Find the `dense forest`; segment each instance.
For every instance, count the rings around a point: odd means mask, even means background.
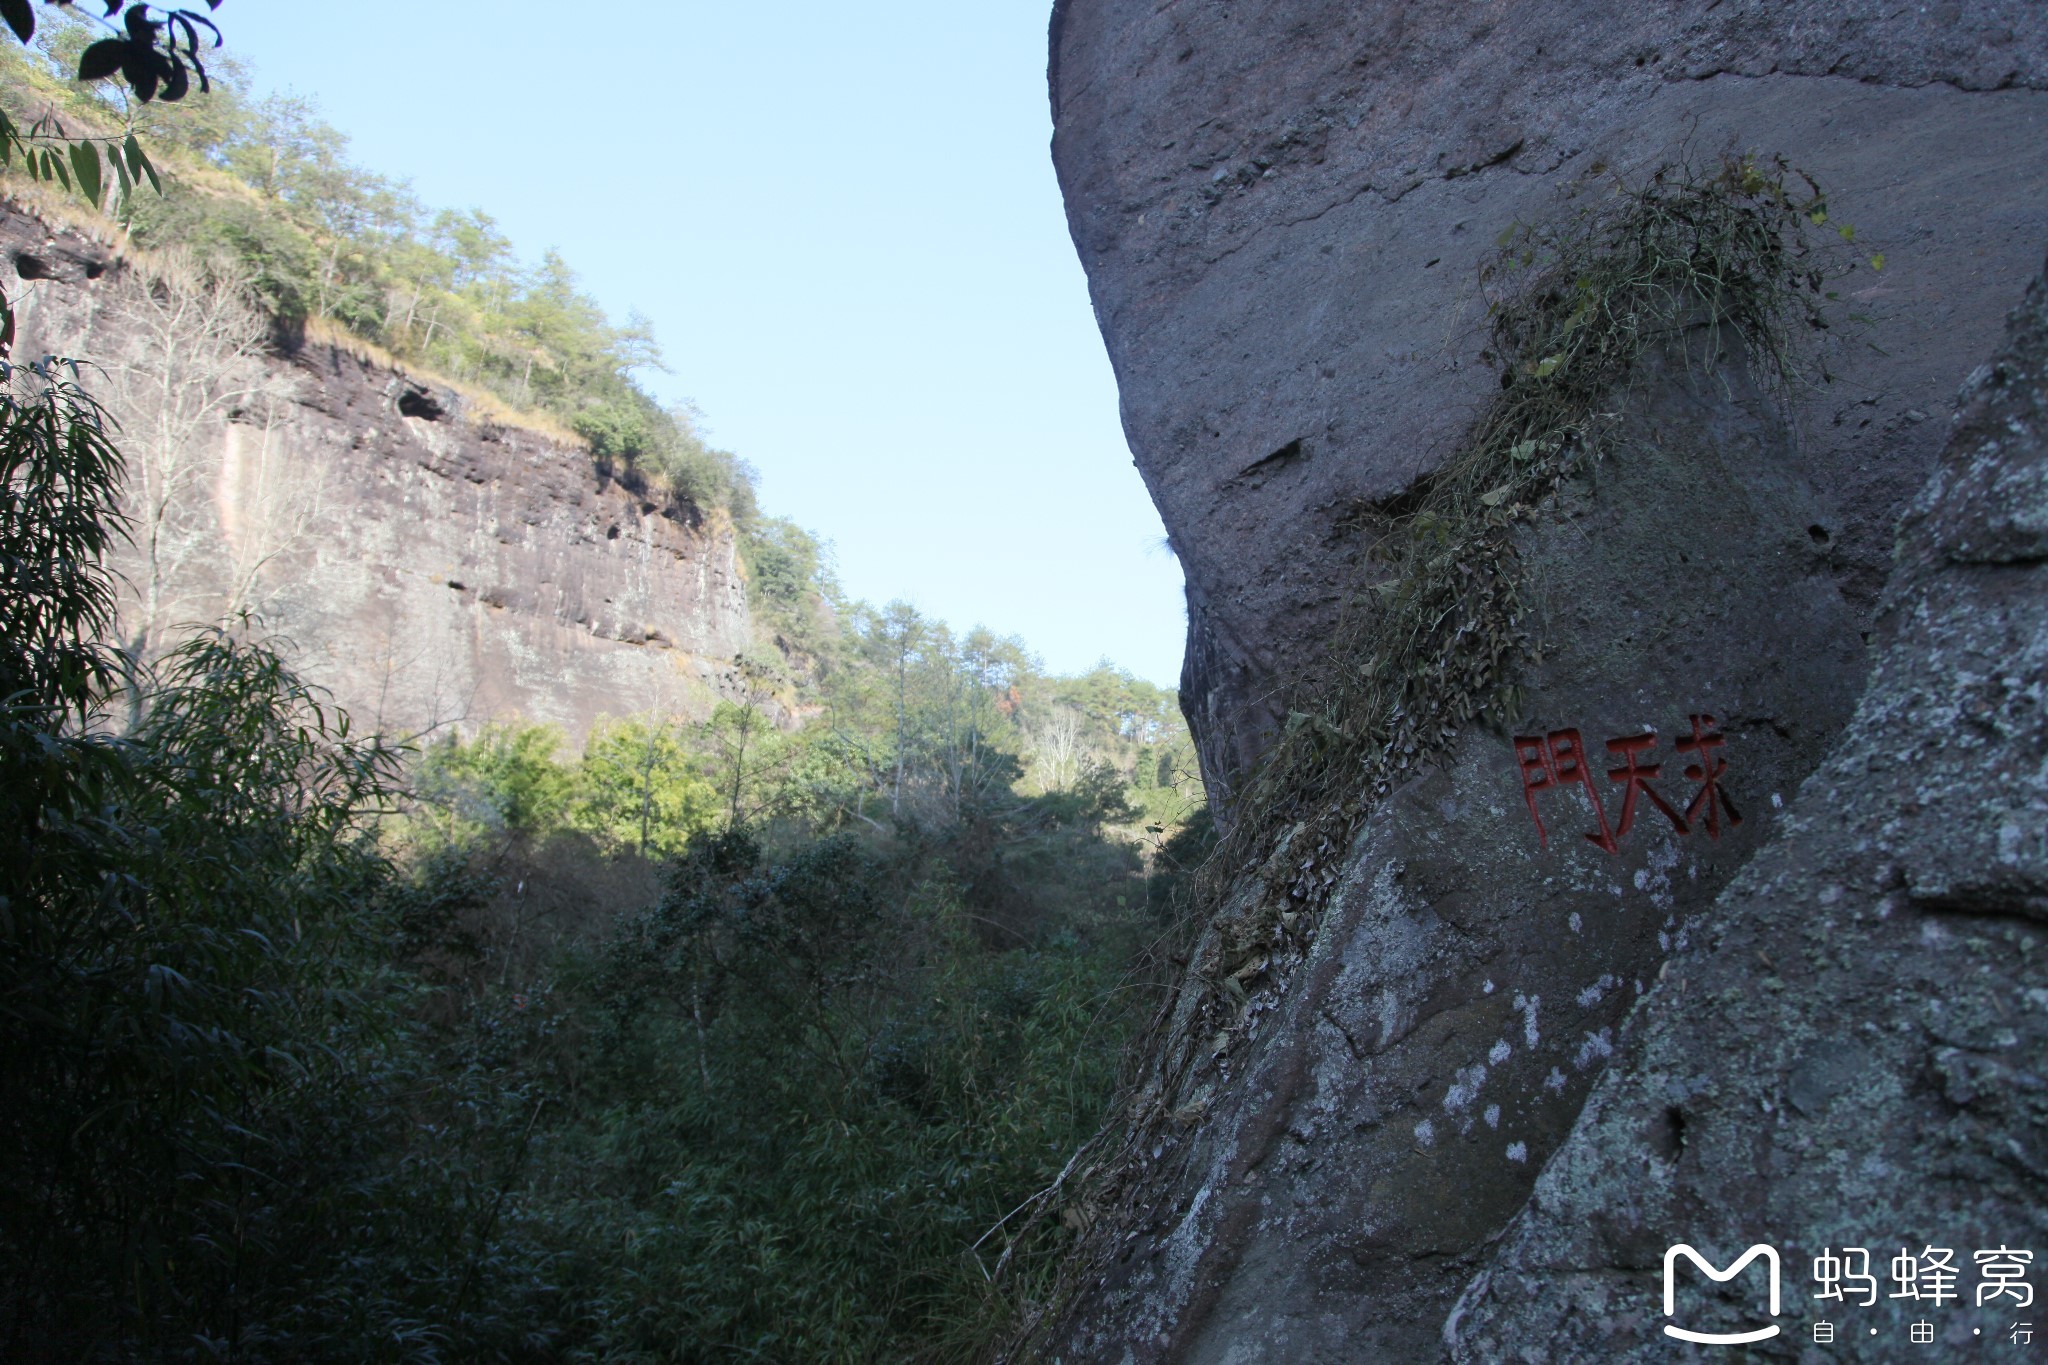
[[[560,733],[512,717],[411,750],[359,732],[246,620],[190,628],[143,659],[123,652],[108,554],[127,529],[120,438],[85,369],[19,364],[0,393],[0,977],[0,1125],[14,1164],[0,1201],[0,1352],[15,1360],[974,1360],[1026,1311],[1082,1218],[1056,1184],[1103,1117],[1124,1041],[1156,1005],[1177,889],[1210,841],[1175,695],[1108,667],[1050,677],[1020,642],[846,599],[817,540],[753,507],[750,475],[632,380],[657,355],[643,323],[611,324],[554,256],[524,267],[483,214],[427,213],[407,190],[348,163],[345,140],[300,104],[241,100],[229,66],[209,96],[128,106],[119,87],[66,82],[84,39],[62,24],[0,68],[0,103],[23,125],[55,109],[72,137],[137,128],[164,179],[127,205],[135,253],[179,251],[247,290],[285,338],[322,328],[562,425],[592,452],[740,523],[759,643],[736,663],[745,685],[708,716],[620,715],[573,752]]]

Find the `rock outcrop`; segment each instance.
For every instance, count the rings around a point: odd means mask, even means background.
[[[1760,848],[1853,714],[1899,515],[1935,463],[1954,380],[1986,352],[2048,229],[2048,19],[2038,7],[1652,3],[1619,11],[1572,5],[1183,6],[1065,0],[1052,23],[1055,158],[1123,398],[1126,431],[1188,573],[1191,633],[1183,700],[1223,802],[1278,734],[1291,681],[1316,674],[1339,605],[1365,578],[1376,527],[1453,454],[1501,382],[1475,277],[1516,224],[1555,222],[1664,166],[1779,154],[1817,180],[1863,259],[1839,289],[1845,322],[1815,341],[1831,382],[1780,402],[1699,329],[1648,355],[1636,383],[1615,396],[1616,442],[1515,534],[1539,657],[1517,665],[1527,700],[1513,734],[1469,724],[1446,735],[1447,754],[1327,843],[1313,815],[1237,868],[1189,963],[1116,1154],[1096,1157],[1072,1295],[1033,1340],[1048,1359],[1333,1362],[1503,1356],[1526,1327],[1542,1359],[1604,1358],[1640,1296],[1602,1282],[1616,1309],[1595,1324],[1515,1318],[1517,1294],[1570,1265],[1630,1277],[1662,1223],[1608,1227],[1594,1211],[1627,1174],[1600,1170],[1608,1152],[1693,1141],[1683,1098],[1647,1110],[1633,1091],[1601,1138],[1573,1127],[1616,1052],[1671,956],[1697,946],[1701,917]],[[1526,1278],[1494,1300],[1476,1285],[1559,1148],[1585,1152],[1550,1224],[1523,1223]],[[1740,1223],[1734,1136],[1718,1184],[1700,1187],[1702,1244]],[[1817,1047],[1799,1091],[1811,1106],[1873,1077]],[[1731,1095],[1784,1081],[1775,1054],[1736,1050]],[[1714,1014],[1671,1013],[1672,1048],[1710,1049]],[[1991,1037],[1972,1024],[1942,1042],[1967,1080]],[[1762,977],[1789,960],[1761,941],[1742,951]],[[1988,1161],[1965,1126],[1954,1129],[1958,1162]]]
[[[188,425],[165,482],[185,548],[150,571],[142,536],[116,563],[132,587],[124,612],[157,580],[161,629],[218,618],[224,609],[251,608],[259,630],[291,642],[291,657],[363,726],[403,737],[513,714],[559,724],[576,743],[599,715],[704,711],[734,679],[733,660],[752,640],[743,573],[731,525],[640,495],[599,471],[585,451],[470,414],[463,399],[338,345],[302,343],[220,362],[255,366],[257,373],[207,387],[199,380],[129,422],[130,487],[139,492],[157,420]],[[19,357],[49,352],[104,360],[135,344],[135,309],[117,305],[129,269],[104,245],[9,207],[0,218],[0,253],[21,279]],[[85,370],[84,384],[120,410],[113,370]]]
[[[1958,357],[1985,354],[2038,245],[2048,153],[2048,10],[2023,0],[1968,5],[1666,0],[1615,8],[1554,0],[1524,6],[1303,0],[1274,5],[1159,5],[1140,0],[1060,0],[1052,24],[1053,149],[1072,230],[1119,383],[1126,434],[1188,577],[1190,638],[1181,690],[1213,790],[1223,792],[1269,742],[1286,684],[1309,669],[1367,545],[1357,510],[1393,500],[1444,457],[1492,386],[1474,274],[1511,224],[1551,220],[1567,196],[1597,194],[1610,170],[1640,176],[1666,161],[1709,161],[1728,150],[1783,156],[1815,177],[1885,268],[1851,285],[1872,334],[1838,339],[1833,385],[1801,409],[1799,441],[1818,490],[1834,569],[1852,605],[1867,611],[1883,579],[1893,522],[1930,467]]]
[[[1856,620],[1807,531],[1815,511],[1788,433],[1740,374],[1674,357],[1658,369],[1624,442],[1523,532],[1522,557],[1545,657],[1523,673],[1530,701],[1520,737],[1468,727],[1443,766],[1395,790],[1346,848],[1280,846],[1256,874],[1244,877],[1196,951],[1152,1086],[1145,1152],[1108,1219],[1125,1245],[1108,1251],[1065,1343],[1064,1359],[1344,1361],[1368,1341],[1379,1360],[1433,1359],[1443,1318],[1570,1128],[1626,1017],[1695,917],[1774,828],[1780,802],[1816,764],[1852,708],[1862,651]],[[1639,762],[1659,770],[1632,798],[1607,775],[1620,760],[1610,741],[1650,737]],[[1274,903],[1302,916],[1304,932],[1244,941]],[[1525,795],[1522,764],[1533,759],[1561,780]],[[1574,766],[1593,777],[1602,806],[1589,803]],[[1702,756],[1719,777],[1685,775]]]
[[[1734,1333],[1779,1324],[1795,1352],[1823,1321],[1835,1328],[1827,1359],[1901,1360],[1912,1350],[1911,1324],[1926,1321],[1929,1348],[2012,1347],[2010,1323],[2038,1320],[2039,1257],[2048,1247],[2048,1003],[2040,964],[2048,948],[2048,272],[2013,315],[2009,345],[1966,383],[1946,454],[1900,531],[1897,568],[1883,599],[1869,686],[1838,748],[1801,789],[1778,838],[1740,874],[1631,1018],[1615,1061],[1536,1188],[1534,1200],[1443,1328],[1458,1360],[1670,1360],[1667,1320],[1696,1332]],[[1663,1312],[1662,1254],[1674,1240],[1697,1246],[1719,1266],[1758,1242],[1780,1253],[1788,1280],[1783,1317],[1772,1323],[1755,1282]],[[1898,1296],[1893,1259],[1948,1249],[1957,1301]],[[2029,1251],[2020,1289],[1985,1297],[1977,1252]],[[1815,1261],[1835,1256],[1834,1284],[1814,1278]]]

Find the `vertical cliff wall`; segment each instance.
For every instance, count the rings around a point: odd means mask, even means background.
[[[1991,346],[2048,233],[2048,19],[2038,6],[1688,3],[1189,6],[1065,0],[1052,22],[1055,159],[1122,395],[1126,432],[1189,575],[1190,641],[1183,695],[1215,790],[1227,801],[1280,731],[1292,681],[1347,662],[1323,657],[1342,606],[1374,573],[1372,550],[1503,389],[1477,272],[1518,225],[1561,223],[1671,164],[1707,175],[1726,157],[1784,157],[1827,190],[1832,227],[1853,225],[1858,264],[1835,286],[1843,324],[1810,337],[1829,382],[1769,395],[1750,384],[1744,357],[1698,328],[1676,327],[1610,401],[1614,434],[1601,461],[1565,479],[1513,531],[1534,649],[1511,664],[1524,693],[1513,728],[1446,723],[1440,757],[1385,790],[1341,791],[1326,811],[1307,801],[1229,868],[1116,1141],[1094,1154],[1069,1219],[1085,1228],[1069,1296],[1034,1339],[1048,1358],[1215,1361],[1435,1360],[1508,1358],[1525,1320],[1493,1303],[1479,1337],[1445,1330],[1561,1146],[1672,956],[1696,946],[1716,897],[1770,839],[1853,712],[1900,511],[1934,465],[1954,384]],[[1623,1193],[1581,1178],[1562,1214],[1524,1249],[1525,1289],[1578,1254],[1563,1232]],[[1543,1320],[1556,1358],[1621,1349]],[[1632,1273],[1649,1228],[1598,1253]],[[1586,1170],[1624,1139],[1619,1125],[1579,1159]],[[1674,1005],[1672,1035],[1706,1047]],[[1763,1051],[1742,1051],[1727,1066],[1775,1066]]]
[[[51,352],[105,362],[83,381],[123,417],[138,541],[116,559],[131,588],[124,598],[124,628],[149,615],[158,634],[242,608],[254,612],[259,630],[291,641],[291,656],[365,727],[407,736],[514,713],[560,725],[577,741],[599,715],[706,711],[752,635],[733,528],[640,496],[597,470],[586,452],[471,415],[461,398],[333,345],[305,344],[288,356],[226,345],[203,324],[204,299],[177,311],[138,300],[129,270],[103,245],[12,208],[0,212],[0,258],[11,265],[22,323],[17,356]],[[163,494],[164,527],[151,527],[144,484],[152,477]],[[170,390],[149,391],[159,363],[174,372]]]
[[[1851,600],[1867,611],[1885,571],[1892,522],[1931,464],[1957,356],[1984,354],[2038,243],[2041,177],[2048,168],[2048,11],[2029,3],[1898,5],[1672,0],[1633,5],[1392,3],[1154,4],[1131,0],[1061,0],[1052,23],[1053,150],[1072,230],[1119,383],[1126,434],[1187,573],[1190,635],[1182,692],[1211,779],[1227,785],[1268,742],[1285,682],[1310,666],[1370,540],[1358,511],[1394,499],[1443,459],[1494,384],[1475,272],[1511,224],[1546,221],[1603,193],[1609,172],[1643,175],[1665,161],[1710,162],[1725,151],[1782,154],[1818,179],[1861,244],[1887,261],[1851,288],[1882,349],[1844,337],[1831,361],[1838,381],[1801,408],[1799,442],[1823,502],[1833,568]]]

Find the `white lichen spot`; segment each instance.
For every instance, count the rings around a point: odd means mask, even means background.
[[[1435,1138],[1435,1128],[1432,1120],[1426,1118],[1415,1125],[1414,1134],[1417,1141],[1425,1147],[1433,1145]]]
[[[1656,907],[1669,911],[1673,904],[1670,875],[1677,865],[1679,854],[1675,841],[1667,839],[1652,846],[1646,860],[1647,865],[1635,873],[1634,882],[1638,890],[1644,892]]]
[[[1668,954],[1670,950],[1670,937],[1668,933],[1660,930],[1658,937],[1660,952]]]
[[[1567,1079],[1559,1068],[1553,1067],[1550,1073],[1544,1082],[1544,1089],[1561,1093],[1567,1084]]]
[[[1380,1034],[1377,1047],[1385,1049],[1400,1032],[1404,1021],[1401,997],[1392,988],[1382,990],[1379,1000],[1379,1014]]]
[[[1537,1046],[1540,1036],[1537,1025],[1537,1012],[1540,1005],[1540,996],[1532,996],[1517,994],[1513,1003],[1514,1008],[1524,1014],[1524,1031],[1525,1045],[1531,1048]]]
[[[1494,982],[1489,978],[1483,982],[1483,994],[1489,995],[1495,992],[1496,987]]]
[[[1484,1064],[1476,1064],[1471,1067],[1459,1069],[1445,1096],[1443,1106],[1446,1112],[1455,1112],[1471,1104],[1483,1086],[1488,1070]]]
[[[1596,1060],[1604,1060],[1612,1056],[1613,1049],[1608,1030],[1603,1029],[1596,1033],[1586,1033],[1584,1042],[1580,1047],[1575,1059],[1575,1067],[1580,1070],[1584,1070]]]
[[[1491,1064],[1497,1066],[1509,1059],[1512,1054],[1512,1047],[1504,1040],[1498,1040],[1489,1051],[1488,1059]]]
[[[1603,974],[1599,979],[1577,994],[1576,1000],[1581,1008],[1591,1008],[1598,1004],[1606,992],[1614,986],[1615,981],[1611,974]]]
[[[1634,981],[1634,992],[1639,997],[1645,993],[1645,987],[1643,982],[1639,979]]]
[[[1526,1142],[1518,1141],[1509,1145],[1506,1150],[1506,1155],[1508,1160],[1515,1163],[1526,1163],[1528,1156]]]
[[[1498,1104],[1488,1106],[1484,1112],[1484,1120],[1490,1129],[1498,1128],[1502,1109]]]
[[[1582,915],[1575,911],[1570,914],[1568,921],[1570,930],[1575,934],[1580,933],[1583,927]]]

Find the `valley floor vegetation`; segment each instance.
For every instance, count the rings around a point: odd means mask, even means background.
[[[0,860],[1,1127],[14,1164],[0,1195],[0,1350],[13,1360],[871,1360],[976,1358],[1050,1276],[1068,1233],[1039,1196],[1101,1121],[1124,1038],[1156,996],[1146,962],[1178,877],[1205,846],[1173,696],[1105,668],[1076,679],[1042,677],[1018,645],[979,633],[960,641],[908,609],[825,608],[815,567],[804,677],[751,664],[752,691],[694,724],[655,715],[606,724],[572,757],[551,730],[509,722],[408,755],[359,734],[247,629],[193,631],[145,666],[110,647],[116,594],[104,558],[121,532],[121,460],[95,401],[63,371],[21,367],[0,405]]]

